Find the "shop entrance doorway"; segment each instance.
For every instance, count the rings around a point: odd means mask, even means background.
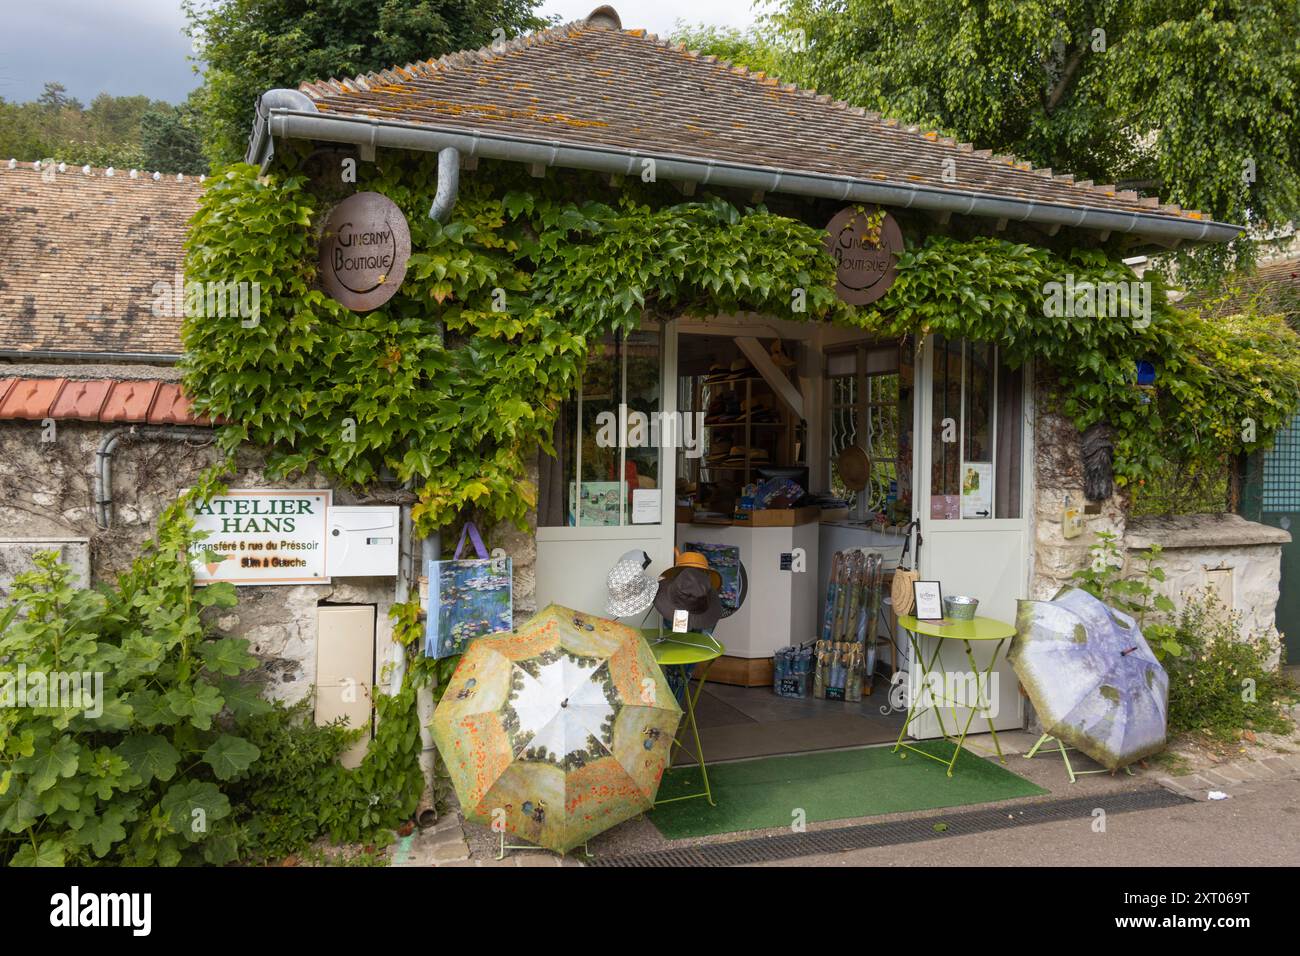
[[[1014,623],[1018,599],[1029,595],[1029,479],[1032,435],[1026,369],[1008,369],[992,345],[932,337],[926,340],[917,361],[919,376],[917,419],[918,492],[916,506],[922,538],[920,573],[923,579],[939,581],[945,595],[967,595],[979,599],[978,614]],[[1023,719],[1015,672],[1003,661],[995,668],[996,728],[1019,728]],[[937,665],[952,680],[961,682],[971,668],[959,642],[947,641]],[[926,714],[913,725],[917,738],[934,737],[940,732],[933,714]],[[987,664],[989,649],[976,648],[976,660],[981,668]],[[934,644],[926,638],[921,645],[927,657]],[[964,723],[968,712],[959,706],[957,716]],[[918,668],[911,668],[914,682]]]

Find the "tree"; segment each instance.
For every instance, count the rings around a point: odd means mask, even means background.
[[[1300,218],[1300,27],[1295,0],[779,0],[777,11],[762,19],[753,43],[737,48],[734,35],[719,38],[717,54],[775,70],[784,78],[891,116],[1045,166],[1129,188],[1266,233]],[[1250,241],[1205,250],[1180,265],[1217,271],[1253,255]]]
[[[140,143],[148,168],[190,174],[206,173],[209,168],[203,153],[197,108],[188,104],[177,107],[164,105],[150,110],[140,118]]]
[[[72,108],[78,110],[82,109],[81,103],[74,98],[68,96],[66,88],[63,84],[56,82],[45,82],[43,91],[35,102],[46,110],[55,111],[67,108]]]
[[[267,89],[281,87],[293,88],[304,81],[354,75],[442,55],[447,52],[487,45],[500,36],[511,37],[546,25],[532,13],[540,0],[216,0],[210,7],[199,0],[183,0],[203,78],[196,102],[201,113],[205,152],[214,166],[242,159],[253,120],[255,99]]]

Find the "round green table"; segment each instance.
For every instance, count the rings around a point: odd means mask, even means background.
[[[991,618],[977,617],[967,621],[921,621],[912,616],[899,616],[898,623],[907,631],[920,672],[919,689],[912,697],[904,725],[893,752],[903,749],[945,764],[948,778],[953,776],[953,769],[976,712],[980,711],[987,723],[1000,761],[1006,763],[994,727],[987,694],[991,672],[1005,643],[1016,634],[1015,626]],[[931,685],[930,676],[946,639],[963,642],[975,684],[975,698],[973,702],[957,701],[947,693],[947,685],[941,679],[938,690]],[[955,745],[951,758],[944,759],[903,741],[913,720],[928,710],[933,710],[938,721],[942,739]],[[996,642],[988,665],[981,671],[974,658],[971,642]],[[954,732],[961,725],[960,734],[955,737],[949,734],[943,720],[942,706],[945,702],[950,706]],[[938,639],[928,663],[920,646],[920,635]],[[969,709],[964,726],[960,724],[956,709],[959,705]],[[917,707],[929,693],[930,703]]]
[[[657,628],[643,628],[642,632],[650,646],[656,661],[661,667],[682,667],[685,681],[686,720],[679,729],[670,748],[669,766],[673,755],[678,748],[684,750],[697,761],[703,778],[704,790],[700,792],[656,801],[656,805],[701,797],[706,798],[711,806],[717,806],[712,797],[695,716],[695,707],[703,688],[708,669],[724,652],[724,646],[710,635],[698,632],[679,633],[662,631]],[[699,666],[696,690],[692,693],[690,685],[690,667]],[[693,751],[686,746],[682,738],[688,730],[695,745]]]

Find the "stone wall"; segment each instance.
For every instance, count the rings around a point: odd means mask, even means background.
[[[1035,399],[1034,492],[1035,508],[1032,525],[1034,561],[1030,592],[1032,599],[1049,600],[1061,587],[1070,583],[1071,573],[1089,563],[1089,552],[1099,531],[1107,531],[1122,537],[1125,531],[1126,497],[1118,492],[1104,502],[1088,502],[1084,496],[1084,476],[1079,434],[1073,422],[1056,410],[1049,389],[1040,383]],[[1097,514],[1084,514],[1084,532],[1075,538],[1066,539],[1063,532],[1062,515],[1067,497],[1082,513],[1088,505],[1096,506]]]
[[[1161,563],[1167,579],[1157,588],[1177,603],[1191,594],[1211,587],[1218,591],[1222,599],[1241,614],[1240,636],[1267,633],[1274,627],[1276,606],[1280,591],[1281,547],[1292,539],[1287,531],[1246,520],[1235,514],[1205,514],[1154,518],[1129,519],[1125,543],[1131,554],[1157,544],[1162,548]]]
[[[1231,582],[1224,595],[1241,614],[1241,636],[1265,631],[1273,626],[1280,585],[1281,545],[1291,539],[1287,532],[1228,514],[1133,518],[1127,515],[1128,498],[1118,491],[1104,502],[1088,502],[1084,497],[1084,479],[1079,433],[1071,421],[1054,409],[1049,389],[1040,386],[1036,398],[1033,539],[1034,560],[1030,598],[1048,601],[1061,587],[1071,584],[1071,573],[1086,566],[1099,531],[1113,532],[1128,555],[1128,567],[1135,568],[1134,554],[1157,542],[1164,550],[1161,564],[1167,577],[1160,590],[1180,605],[1185,595],[1228,578]],[[1071,540],[1063,537],[1062,514],[1066,496],[1081,510],[1094,505],[1096,514],[1084,514],[1084,532]],[[1226,575],[1206,574],[1217,569],[1230,572]]]
[[[93,488],[90,476],[97,446],[110,426],[69,421],[58,422],[51,442],[41,442],[42,428],[39,422],[0,421],[0,539],[89,540],[89,572],[93,581],[110,581],[123,571],[153,533],[158,516],[220,455],[211,445],[148,441],[121,443],[113,458],[114,523],[108,531],[97,527],[93,515]],[[268,695],[294,701],[306,695],[315,680],[316,607],[323,603],[374,604],[377,610],[376,660],[378,670],[389,658],[391,627],[387,615],[396,591],[392,578],[335,579],[331,585],[238,588],[239,604],[213,620],[219,631],[248,638],[260,661]],[[267,487],[260,454],[248,450],[237,455],[237,470],[228,483],[230,487]],[[21,544],[0,545],[8,559],[0,562],[10,576],[32,548]],[[308,476],[274,487],[329,487],[316,476]],[[339,504],[379,503],[336,489],[334,499]]]

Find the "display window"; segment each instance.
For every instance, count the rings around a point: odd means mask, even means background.
[[[1021,517],[1021,502],[1023,369],[1011,369],[1002,362],[995,345],[935,337],[932,387],[930,520],[980,520]]]
[[[679,421],[664,422],[661,388],[661,333],[657,327],[644,327],[631,333],[610,335],[591,347],[581,385],[562,405],[553,436],[555,457],[544,455],[540,458],[538,520],[540,527],[614,527],[661,522],[660,485],[662,447],[680,442]]]

